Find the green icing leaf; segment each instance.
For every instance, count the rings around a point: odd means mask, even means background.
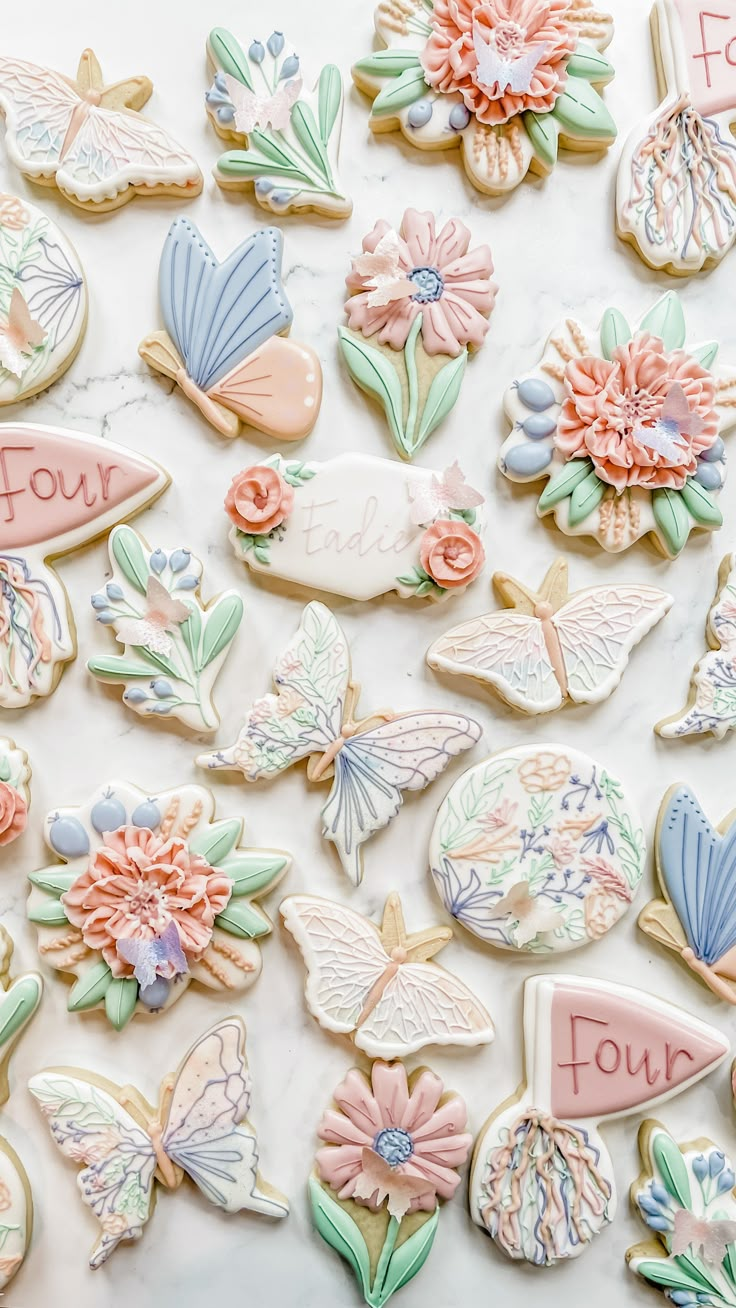
[[[121,656],[104,656],[97,658],[90,659],[87,664],[87,668],[93,675],[105,678],[119,679],[124,680],[132,678],[151,678],[151,665],[135,664]]]
[[[723,523],[723,515],[713,495],[692,478],[688,478],[680,492],[687,509],[698,524],[711,528],[720,528]]]
[[[718,342],[712,341],[690,351],[691,357],[697,361],[704,369],[709,370],[715,361],[719,351],[719,346]]]
[[[7,781],[10,779],[11,771],[10,764],[7,756],[2,756],[0,759],[0,780]]]
[[[540,514],[545,512],[570,495],[578,484],[588,477],[593,468],[592,462],[587,458],[573,460],[566,464],[560,473],[550,481],[540,496],[537,507]]]
[[[331,64],[324,67],[320,75],[318,87],[318,107],[319,129],[322,142],[327,145],[340,109],[342,94],[342,80],[338,68]]]
[[[215,918],[215,924],[222,929],[239,938],[253,939],[270,933],[272,927],[265,916],[243,899],[235,900],[231,899],[224,911]]]
[[[683,310],[677,293],[670,291],[665,294],[642,319],[640,330],[661,338],[666,350],[673,350],[683,346],[686,338],[686,328]]]
[[[694,1290],[698,1291],[702,1289],[701,1283],[679,1267],[675,1262],[664,1258],[660,1259],[645,1259],[636,1264],[636,1273],[652,1283],[670,1289]]]
[[[221,870],[233,880],[232,896],[253,896],[261,893],[277,881],[283,873],[289,861],[287,857],[267,853],[257,850],[248,850],[239,852],[217,863]]]
[[[234,77],[252,91],[253,85],[250,76],[248,60],[240,44],[230,32],[223,28],[216,28],[211,31],[208,40],[208,46],[214,63],[223,71]]]
[[[200,608],[193,604],[190,608],[190,616],[180,627],[181,634],[192,661],[196,665],[198,658],[199,644],[202,627],[202,614]]]
[[[450,412],[458,399],[467,361],[468,352],[465,348],[461,354],[449,361],[434,377],[428,391],[416,438],[407,451],[411,454],[416,453],[428,437]]]
[[[354,69],[360,73],[373,76],[397,77],[406,70],[420,67],[420,57],[418,51],[397,48],[377,51],[370,55],[361,59],[355,63]]]
[[[189,842],[189,847],[192,852],[198,854],[213,866],[220,866],[222,860],[226,858],[232,852],[241,836],[243,824],[241,819],[229,819],[212,824],[193,836]]]
[[[78,873],[61,867],[50,867],[29,874],[29,881],[37,887],[57,897],[61,896],[72,884],[77,879]]]
[[[295,161],[292,155],[284,146],[279,138],[273,136],[267,130],[256,129],[249,134],[249,142],[251,146],[259,150],[268,159],[287,169],[295,165]]]
[[[390,1259],[379,1295],[374,1294],[372,1302],[378,1307],[387,1302],[391,1295],[408,1283],[421,1269],[429,1254],[435,1237],[439,1218],[439,1206],[437,1206],[432,1216],[395,1249]]]
[[[291,126],[299,142],[310,160],[322,175],[326,181],[330,180],[330,166],[325,147],[314,115],[310,107],[302,101],[297,101],[292,108],[291,117]]]
[[[150,568],[139,537],[132,529],[126,526],[122,526],[115,529],[112,534],[111,549],[112,555],[126,578],[140,593],[145,594],[150,574]]]
[[[552,111],[562,130],[563,135],[582,140],[599,140],[606,143],[616,138],[616,128],[612,117],[598,93],[588,81],[580,77],[568,76],[564,93],[558,98]]]
[[[574,53],[567,63],[567,75],[582,79],[599,84],[603,84],[611,80],[615,74],[615,70],[608,60],[593,46],[585,42],[579,42]]]
[[[663,1131],[657,1131],[652,1142],[652,1156],[668,1192],[685,1210],[691,1207],[691,1191],[687,1165],[675,1141]]]
[[[668,552],[673,557],[680,553],[688,538],[691,525],[690,515],[679,491],[664,488],[653,491],[652,504],[654,517]]]
[[[113,978],[109,983],[105,991],[105,1008],[108,1019],[117,1031],[121,1031],[131,1018],[137,1004],[139,987],[137,981],[133,978]]]
[[[557,160],[559,144],[559,127],[551,113],[541,115],[529,110],[523,114],[523,123],[528,136],[537,156],[546,167],[551,169]]]
[[[383,406],[394,440],[400,448],[403,444],[402,417],[402,389],[398,374],[386,357],[378,350],[368,345],[360,338],[353,337],[346,329],[339,327],[338,331],[342,352],[351,375],[360,388],[377,396]]]
[[[84,1011],[95,1006],[104,999],[109,986],[112,980],[112,971],[105,962],[99,962],[88,969],[74,984],[68,996],[67,1007],[70,1012]]]
[[[309,1195],[314,1223],[321,1237],[349,1263],[357,1279],[367,1303],[370,1290],[370,1256],[363,1236],[359,1228],[346,1211],[330,1195],[314,1177],[309,1178]]]
[[[601,347],[603,355],[606,360],[611,360],[614,349],[630,340],[632,335],[631,330],[623,314],[617,308],[609,308],[604,313],[601,325],[600,334]]]
[[[217,658],[233,640],[241,621],[243,613],[243,603],[240,596],[233,594],[222,597],[207,614],[202,645],[201,656],[197,664],[198,671],[205,668]]]
[[[598,506],[606,493],[607,487],[605,483],[600,480],[595,472],[591,471],[588,476],[577,484],[571,494],[568,515],[569,526],[576,526],[585,520]]]
[[[372,107],[372,114],[377,115],[385,115],[398,113],[401,109],[409,105],[426,93],[427,89],[423,68],[419,66],[414,66],[407,69],[381,91],[374,101]]]
[[[145,647],[145,657],[160,670],[165,672],[173,678],[178,679],[180,675],[179,670],[174,663],[163,655]]]
[[[34,1014],[40,1002],[42,991],[41,979],[33,975],[27,975],[16,980],[8,993],[0,996],[0,1048],[13,1038]]]
[[[28,912],[28,917],[30,921],[43,926],[60,926],[68,923],[68,919],[63,906],[57,898],[47,902],[29,907]]]
[[[281,164],[259,156],[253,151],[234,151],[226,151],[217,161],[217,170],[225,176],[240,177],[250,179],[270,175],[301,183],[314,182],[301,169]]]

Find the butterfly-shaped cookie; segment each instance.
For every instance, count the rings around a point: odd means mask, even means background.
[[[196,762],[208,769],[240,769],[248,782],[271,777],[311,755],[307,776],[312,781],[332,779],[331,792],[322,810],[323,836],[334,843],[345,871],[355,885],[362,880],[362,844],[397,815],[403,801],[403,790],[421,790],[444,771],[451,759],[477,742],[482,732],[478,723],[464,715],[441,711],[402,713],[385,711],[359,721],[352,720],[360,689],[352,682],[349,649],[345,635],[330,610],[316,601],[305,607],[298,631],[273,670],[276,691],[256,701],[247,714],[236,743],[227,749],[200,755]]]
[[[148,78],[136,77],[106,87],[98,62],[91,50],[84,50],[75,80],[24,60],[0,56],[0,108],[6,119],[5,143],[12,162],[32,181],[56,186],[76,206],[102,211],[117,208],[135,195],[170,194],[189,199],[201,192],[203,179],[196,161],[163,130],[136,113],[150,97],[153,87]]]
[[[149,334],[139,345],[139,353],[152,368],[173,379],[217,431],[228,437],[238,436],[241,421],[271,436],[289,440],[301,439],[312,429],[319,413],[322,391],[322,373],[317,355],[308,347],[283,338],[291,325],[293,314],[281,284],[283,237],[276,228],[261,228],[239,246],[220,264],[196,227],[183,217],[171,225],[164,247],[159,274],[160,303],[166,331]]]
[[[246,1209],[279,1219],[288,1215],[288,1200],[261,1180],[258,1170],[259,1159],[256,1135],[247,1118],[251,1096],[251,1082],[245,1057],[245,1027],[239,1018],[231,1017],[214,1026],[193,1044],[175,1075],[162,1082],[159,1110],[153,1109],[133,1087],[121,1088],[78,1069],[48,1069],[31,1078],[28,1086],[39,1104],[58,1148],[70,1159],[85,1166],[78,1176],[79,1194],[100,1223],[100,1235],[89,1259],[92,1269],[102,1266],[121,1241],[139,1239],[152,1212],[155,1180],[168,1189],[177,1189],[186,1173],[210,1203],[230,1214]]]
[[[307,967],[306,998],[311,1013],[325,1030],[352,1035],[355,1045],[371,1057],[402,1058],[428,1045],[475,1045],[492,1041],[495,1032],[489,1015],[464,983],[433,961],[435,955],[453,937],[450,928],[434,927],[411,935],[406,933],[399,895],[393,892],[386,901],[381,927],[346,906],[303,893],[286,897],[280,909],[285,925],[299,945]]]
[[[429,666],[453,674],[469,676],[489,685],[511,706],[531,714],[554,711],[567,703],[600,703],[616,688],[626,667],[631,649],[669,611],[673,597],[648,585],[619,584],[588,587],[568,597],[567,564],[560,558],[550,568],[537,594],[504,573],[494,573],[493,583],[509,610],[485,615],[454,627],[433,643],[426,657]]]
[[[16,286],[12,292],[6,323],[0,322],[0,367],[20,378],[30,363],[34,350],[42,345],[46,338],[46,332],[39,322],[33,319],[24,296]]]

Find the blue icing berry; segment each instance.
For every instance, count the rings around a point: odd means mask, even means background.
[[[108,609],[108,600],[106,595],[98,593],[91,596],[91,604],[94,610],[99,612]]]
[[[154,551],[150,558],[150,565],[152,569],[156,574],[160,574],[165,568],[167,560],[164,551],[159,548]]]
[[[547,468],[553,457],[553,450],[544,444],[519,444],[510,449],[504,457],[505,468],[520,476],[534,476]]]
[[[174,589],[181,590],[192,590],[196,589],[199,583],[198,578],[192,575],[186,575],[179,578],[175,584]]]
[[[255,183],[255,189],[256,195],[262,198],[270,194],[274,189],[275,184],[270,178],[258,178]]]
[[[456,131],[460,131],[467,127],[471,116],[469,111],[464,104],[458,104],[452,107],[449,117],[449,124],[452,129]]]
[[[120,601],[124,599],[124,592],[118,583],[111,582],[106,585],[106,593],[108,598],[113,601]]]
[[[51,847],[61,856],[69,859],[83,856],[89,852],[89,838],[87,832],[79,820],[73,817],[56,817],[50,826],[48,837]]]
[[[144,827],[154,831],[159,826],[161,819],[161,813],[158,805],[153,799],[149,799],[137,806],[131,816],[131,821],[134,826],[139,827]]]
[[[722,478],[720,470],[716,464],[700,462],[694,476],[694,480],[705,489],[711,491],[719,489],[722,483]]]
[[[412,104],[408,112],[408,122],[411,127],[416,128],[421,128],[431,120],[433,109],[432,101],[425,99],[421,99]]]
[[[286,207],[290,202],[293,192],[286,189],[274,189],[270,198],[273,205],[279,207]]]
[[[300,66],[299,58],[295,55],[291,55],[283,63],[279,76],[279,80],[288,80],[294,77],[298,74]]]
[[[96,607],[96,616],[98,621],[104,625],[111,625],[116,622],[119,616],[113,611],[108,608],[98,609]]]
[[[251,44],[248,51],[248,58],[254,63],[259,64],[262,62],[265,56],[265,49],[262,43],[255,39]]]
[[[717,462],[722,460],[724,454],[725,448],[723,440],[718,436],[711,446],[700,454],[699,458],[706,462]]]
[[[283,33],[279,31],[274,31],[268,39],[267,46],[270,54],[275,58],[280,54],[284,47],[285,43]]]
[[[139,998],[144,1005],[151,1010],[161,1009],[168,998],[171,983],[168,979],[161,977],[157,977],[150,985],[140,988],[139,994]]]
[[[191,557],[191,552],[187,549],[181,548],[174,551],[171,556],[169,562],[170,569],[174,574],[184,570],[188,567]]]
[[[220,123],[226,124],[234,122],[234,106],[227,104],[220,106],[216,111],[217,117]]]
[[[518,385],[519,398],[526,407],[536,412],[541,412],[555,403],[555,396],[548,383],[538,378],[530,378],[525,380]]]
[[[522,424],[522,427],[526,435],[533,440],[540,440],[550,436],[556,431],[557,424],[554,418],[549,415],[541,413],[535,413],[526,418]]]
[[[139,704],[147,701],[148,697],[147,692],[139,687],[134,687],[125,691],[123,698],[125,702],[132,704]]]
[[[93,828],[100,834],[118,829],[126,823],[127,815],[125,807],[120,800],[116,799],[113,792],[108,790],[100,801],[96,802],[91,811],[90,818]]]
[[[151,688],[155,696],[159,699],[167,699],[172,697],[174,693],[172,684],[166,678],[158,678],[151,682]]]

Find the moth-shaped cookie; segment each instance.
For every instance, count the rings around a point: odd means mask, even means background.
[[[722,561],[719,571],[716,595],[709,613],[706,625],[706,638],[710,648],[698,663],[692,674],[690,694],[684,709],[657,723],[655,729],[660,736],[670,738],[710,733],[717,739],[723,739],[725,735],[736,727],[736,554],[728,554]]]
[[[470,1209],[473,1220],[486,1229],[507,1256],[543,1266],[579,1256],[615,1216],[617,1201],[612,1161],[599,1132],[600,1123],[641,1111],[682,1091],[716,1068],[729,1052],[729,1041],[718,1031],[672,1005],[631,987],[578,976],[537,976],[526,981],[524,993],[525,1080],[512,1099],[495,1111],[477,1139],[470,1181]]]
[[[194,224],[181,216],[171,225],[163,250],[159,274],[159,298],[165,329],[143,338],[138,353],[151,367],[174,381],[221,435],[232,438],[240,433],[241,422],[279,439],[298,440],[310,432],[320,411],[323,372],[314,350],[284,338],[294,318],[281,281],[283,238],[278,228],[261,228],[248,238],[220,264]]]
[[[100,1268],[122,1241],[140,1240],[153,1208],[155,1182],[174,1191],[187,1175],[211,1204],[230,1214],[247,1210],[278,1219],[288,1215],[288,1200],[261,1179],[257,1138],[248,1118],[251,1100],[251,1080],[245,1056],[245,1026],[240,1018],[232,1017],[219,1022],[194,1042],[175,1074],[162,1082],[158,1109],[153,1108],[135,1088],[117,1086],[80,1068],[50,1068],[31,1078],[29,1088],[39,1105],[57,1146],[66,1157],[84,1166],[78,1177],[79,1194],[99,1222],[100,1234],[90,1257],[90,1268]]]
[[[351,679],[349,647],[345,636],[330,610],[315,601],[305,608],[298,632],[274,666],[275,691],[257,700],[248,712],[236,742],[231,747],[198,756],[197,763],[204,768],[240,770],[248,782],[270,777],[309,757],[308,776],[311,781],[332,781],[331,791],[322,809],[322,835],[335,845],[345,873],[356,886],[362,880],[362,844],[395,817],[403,802],[403,792],[423,789],[443,772],[453,757],[474,745],[482,733],[478,723],[464,715],[434,710],[409,713],[379,712],[357,722],[353,717],[360,689]]]
[[[407,934],[399,895],[394,892],[386,900],[381,927],[344,905],[304,893],[288,896],[280,906],[284,924],[300,946],[307,970],[305,990],[308,1008],[323,1028],[334,1033],[352,1035],[355,1045],[371,1057],[402,1058],[428,1045],[474,1045],[490,1042],[495,1034],[491,1018],[466,984],[434,962],[434,956],[453,938],[450,928],[430,927],[416,933]]]
[[[607,698],[618,685],[628,663],[629,652],[669,610],[673,597],[649,585],[624,584],[592,586],[568,596],[567,564],[561,557],[552,565],[536,593],[505,573],[493,573],[493,584],[507,609],[467,621],[448,631],[432,645],[426,657],[430,667],[456,675],[469,676],[489,686],[511,706],[529,714],[552,712],[568,702],[596,704]]]
[[[105,86],[99,64],[91,49],[83,51],[75,80],[22,59],[0,56],[0,110],[6,117],[5,145],[11,160],[27,178],[37,183],[55,185],[72,204],[98,212],[116,209],[137,194],[191,198],[201,192],[203,181],[197,162],[163,130],[138,114],[154,90],[149,78],[139,76]]]

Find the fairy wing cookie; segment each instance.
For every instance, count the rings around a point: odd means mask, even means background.
[[[655,729],[661,737],[672,738],[709,733],[720,740],[736,726],[736,555],[730,554],[723,559],[719,571],[716,596],[711,607],[706,626],[706,636],[710,649],[697,664],[692,674],[690,694],[685,708],[656,724]]]
[[[465,622],[443,634],[431,647],[427,655],[428,666],[452,674],[471,677],[489,686],[513,707],[530,714],[553,711],[568,703],[600,703],[616,688],[627,665],[630,651],[669,610],[673,597],[651,586],[627,584],[588,587],[568,596],[567,563],[560,558],[550,568],[538,593],[505,574],[495,573],[492,581],[508,609]]]
[[[164,246],[159,273],[160,304],[166,330],[145,337],[138,352],[152,368],[172,379],[218,432],[229,437],[238,436],[242,422],[279,439],[297,440],[310,432],[319,414],[322,392],[322,370],[314,350],[283,338],[294,317],[281,282],[283,238],[277,228],[260,228],[220,264],[194,224],[180,217],[171,226]]]
[[[606,551],[620,552],[647,535],[667,558],[677,557],[694,529],[713,531],[723,524],[718,498],[726,474],[722,435],[736,425],[736,369],[716,364],[718,344],[687,345],[684,312],[677,296],[669,291],[648,311],[633,330],[618,309],[606,310],[597,333],[592,333],[572,318],[565,319],[549,338],[539,368],[515,380],[505,394],[504,407],[512,428],[499,457],[499,469],[512,481],[526,484],[549,478],[537,504],[538,517],[553,513],[557,527],[568,535],[593,536]]]
[[[617,1200],[612,1162],[598,1129],[602,1122],[642,1111],[686,1089],[722,1063],[730,1046],[720,1032],[674,1006],[634,988],[578,976],[547,976],[527,980],[524,995],[525,1082],[513,1098],[494,1113],[476,1141],[470,1182],[471,1218],[488,1232],[507,1256],[544,1266],[579,1256],[615,1216]]]
[[[339,69],[331,63],[324,67],[312,92],[304,86],[300,60],[280,31],[273,31],[265,43],[255,38],[246,50],[226,28],[214,28],[207,41],[207,54],[215,78],[205,97],[208,114],[219,135],[236,145],[219,157],[213,175],[220,186],[227,189],[253,188],[257,203],[277,214],[313,211],[330,218],[346,218],[352,211],[352,202],[343,189],[337,170],[343,107],[343,86]]]
[[[334,844],[344,870],[354,885],[362,881],[362,844],[396,816],[403,803],[403,792],[422,790],[443,772],[454,756],[472,747],[482,734],[479,724],[463,715],[434,710],[403,713],[384,710],[357,722],[353,717],[360,689],[352,680],[348,640],[330,610],[315,601],[305,608],[298,631],[274,668],[275,691],[254,702],[233,746],[198,756],[197,764],[210,770],[240,770],[247,782],[270,777],[309,757],[308,776],[311,781],[331,780],[332,786],[321,813],[323,837]]]

